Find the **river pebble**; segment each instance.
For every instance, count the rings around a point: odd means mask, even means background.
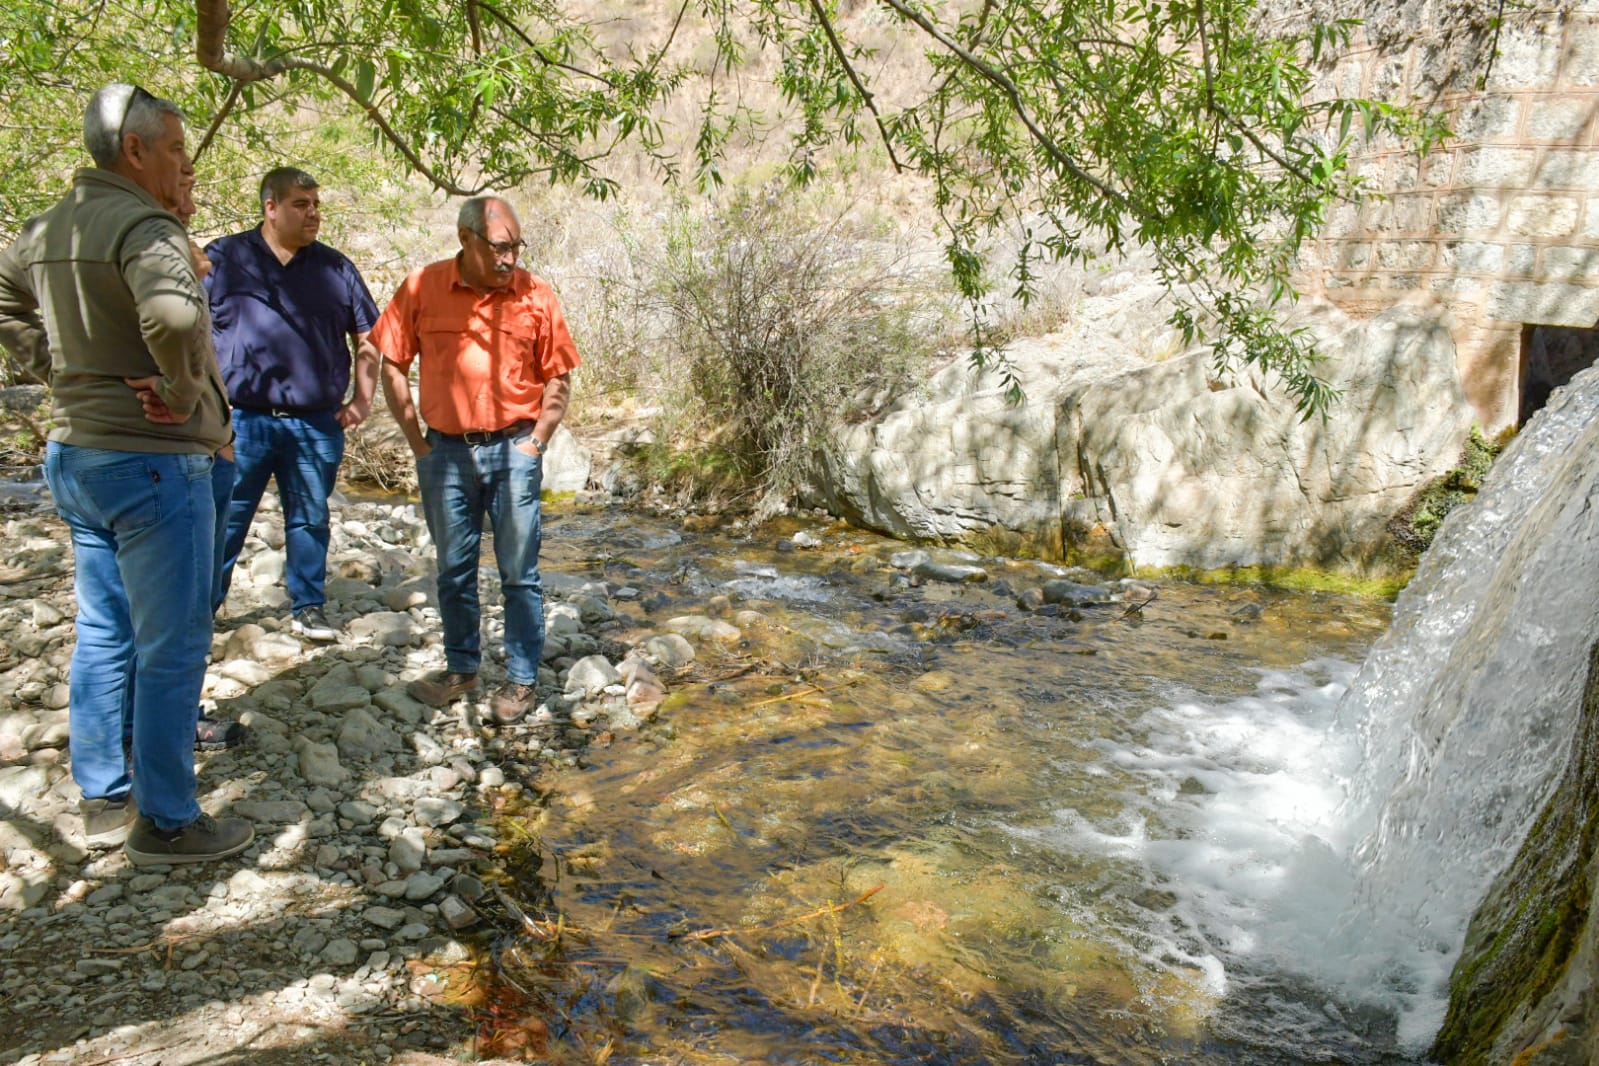
[[[550,640],[537,687],[539,712],[504,730],[488,724],[487,702],[504,671],[496,656],[503,619],[492,566],[483,574],[487,660],[482,696],[436,711],[407,697],[405,682],[444,666],[426,528],[412,505],[339,501],[330,557],[329,614],[343,631],[333,644],[312,644],[290,633],[283,590],[282,520],[270,494],[243,554],[216,636],[202,704],[207,712],[249,727],[244,746],[198,756],[201,806],[212,813],[245,815],[258,829],[254,845],[236,859],[187,867],[134,869],[119,850],[87,849],[65,755],[67,676],[75,611],[67,537],[52,513],[13,514],[3,520],[19,579],[0,590],[0,624],[9,636],[0,664],[0,949],[5,952],[0,997],[15,1020],[0,1062],[96,1059],[155,1063],[165,1045],[235,1055],[271,1026],[348,1025],[354,1018],[382,1015],[386,1042],[408,1048],[445,1047],[418,981],[469,957],[455,937],[501,909],[484,885],[504,876],[494,868],[493,800],[520,795],[542,759],[564,764],[597,732],[634,728],[654,717],[670,676],[696,661],[695,641],[738,639],[737,626],[705,616],[640,630],[626,615],[640,610],[636,587],[616,603],[604,582],[561,575],[545,583]]]

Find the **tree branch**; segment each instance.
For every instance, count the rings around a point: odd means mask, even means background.
[[[244,83],[234,79],[231,85],[228,94],[214,116],[202,139],[192,154],[192,160],[197,164],[200,158],[207,149],[224,121],[238,101]]]
[[[1311,175],[1304,169],[1285,157],[1273,148],[1246,123],[1242,122],[1223,106],[1212,103],[1211,109],[1253,145],[1259,151],[1297,179],[1311,185],[1316,184]]]
[[[866,108],[871,112],[890,160],[896,171],[902,173],[904,168],[896,154],[891,136],[881,115],[876,106],[872,92],[865,86],[850,62],[837,36],[834,28],[819,0],[808,0],[812,11],[827,37],[831,48],[847,75]]]
[[[204,68],[231,78],[240,84],[274,78],[289,68],[289,61],[285,56],[267,63],[226,51],[226,33],[231,20],[231,10],[228,0],[196,0],[196,57]]]
[[[476,0],[467,0],[465,8],[472,41],[472,45],[474,53],[481,55],[482,51],[482,40]]]
[[[443,192],[459,196],[476,195],[482,188],[467,188],[436,172],[393,127],[374,104],[362,98],[356,87],[325,64],[283,55],[266,63],[226,51],[226,32],[231,19],[231,10],[227,0],[196,0],[196,55],[203,67],[234,79],[236,88],[244,84],[274,78],[290,70],[299,70],[319,76],[355,102],[393,147],[403,155],[411,167]]]
[[[521,40],[540,62],[548,66],[565,71],[579,77],[590,78],[610,87],[614,87],[614,83],[604,76],[559,62],[546,55],[540,45],[536,42],[512,20],[493,5],[482,0],[475,0],[476,6],[487,12]]]
[[[1106,198],[1128,210],[1135,210],[1135,206],[1125,194],[1111,187],[1087,171],[1073,158],[1063,150],[1039,127],[1023,101],[1019,90],[1009,77],[956,42],[924,16],[908,7],[902,0],[883,0],[892,8],[932,37],[970,69],[1001,90],[1010,102],[1011,108],[1027,129],[1037,144],[1060,166],[1077,179],[1093,188]]]

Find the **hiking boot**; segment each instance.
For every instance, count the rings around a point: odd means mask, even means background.
[[[81,799],[79,803],[79,811],[82,816],[85,842],[90,847],[111,847],[123,843],[138,812],[130,793],[118,798]]]
[[[294,633],[315,642],[329,642],[337,640],[339,633],[327,620],[323,607],[319,606],[310,606],[294,613],[291,628]]]
[[[407,694],[412,698],[431,707],[442,708],[460,696],[475,692],[480,688],[476,673],[464,673],[445,670],[433,673],[424,678],[413,681],[406,687]]]
[[[195,746],[198,751],[214,751],[228,749],[243,743],[247,735],[247,729],[241,722],[215,719],[203,714],[198,718]]]
[[[203,813],[188,825],[176,830],[161,830],[147,817],[139,817],[128,836],[124,848],[127,857],[134,866],[167,865],[204,862],[237,854],[250,845],[254,838],[254,829],[246,819],[234,817],[215,819]]]
[[[534,685],[508,682],[496,691],[491,704],[491,712],[497,724],[506,725],[519,721],[527,714],[534,699]]]

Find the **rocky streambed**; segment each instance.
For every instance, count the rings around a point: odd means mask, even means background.
[[[1359,653],[1387,620],[1383,604],[1233,588],[1109,581],[1044,563],[924,551],[815,519],[739,530],[712,516],[658,518],[597,503],[550,508],[545,531],[547,649],[536,714],[500,729],[470,700],[439,712],[408,699],[405,681],[442,666],[428,537],[412,504],[343,500],[330,553],[329,610],[342,638],[316,645],[289,632],[279,515],[269,508],[257,521],[214,640],[205,709],[250,728],[246,745],[198,755],[203,806],[254,820],[258,839],[236,860],[169,870],[132,868],[119,852],[84,849],[67,762],[66,673],[73,639],[70,547],[52,512],[27,498],[0,505],[7,554],[0,572],[0,995],[0,1063],[436,1063],[468,1061],[760,1062],[796,1043],[858,1062],[1021,1061],[1079,1030],[1137,1063],[1169,1054],[1159,1030],[1182,1030],[1209,995],[1186,966],[1127,949],[1128,923],[1166,922],[1138,864],[1051,842],[1062,802],[1114,820],[1171,798],[1127,773],[1149,740],[1143,713],[1179,690],[1233,696],[1255,689],[1258,670]],[[491,564],[484,572],[486,692],[500,679],[498,591]],[[1061,874],[1107,888],[1083,915],[1056,902]],[[1204,1033],[1180,1037],[1194,1062],[1220,1061]],[[1015,951],[1016,927],[1052,956]]]
[[[620,729],[647,727],[665,692],[657,676],[689,667],[695,646],[671,630],[639,631],[617,609],[639,592],[552,572],[547,575],[549,642],[537,714],[511,728],[485,727],[482,706],[465,701],[438,712],[406,697],[405,680],[442,666],[427,533],[410,505],[345,502],[330,556],[330,612],[344,629],[337,643],[315,645],[290,634],[283,596],[281,518],[270,511],[257,524],[216,636],[205,691],[207,712],[248,726],[248,742],[233,749],[198,755],[202,806],[254,821],[256,844],[236,860],[168,870],[136,870],[118,850],[86,850],[67,762],[67,670],[73,643],[71,557],[63,527],[47,509],[14,509],[5,521],[0,623],[7,634],[0,660],[0,947],[0,1062],[386,1061],[408,1049],[459,1047],[472,1036],[460,1003],[461,968],[473,955],[460,939],[507,914],[493,889],[519,845],[517,810],[533,809],[542,771],[576,763]],[[497,645],[499,610],[488,609],[488,644]],[[485,603],[498,600],[491,567],[485,573]],[[704,630],[710,620],[684,619],[679,627]]]

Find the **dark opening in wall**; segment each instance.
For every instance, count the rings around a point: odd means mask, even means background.
[[[1530,325],[1523,327],[1520,356],[1518,425],[1523,425],[1533,414],[1544,406],[1553,391],[1569,382],[1575,374],[1599,361],[1599,328],[1585,328]]]

